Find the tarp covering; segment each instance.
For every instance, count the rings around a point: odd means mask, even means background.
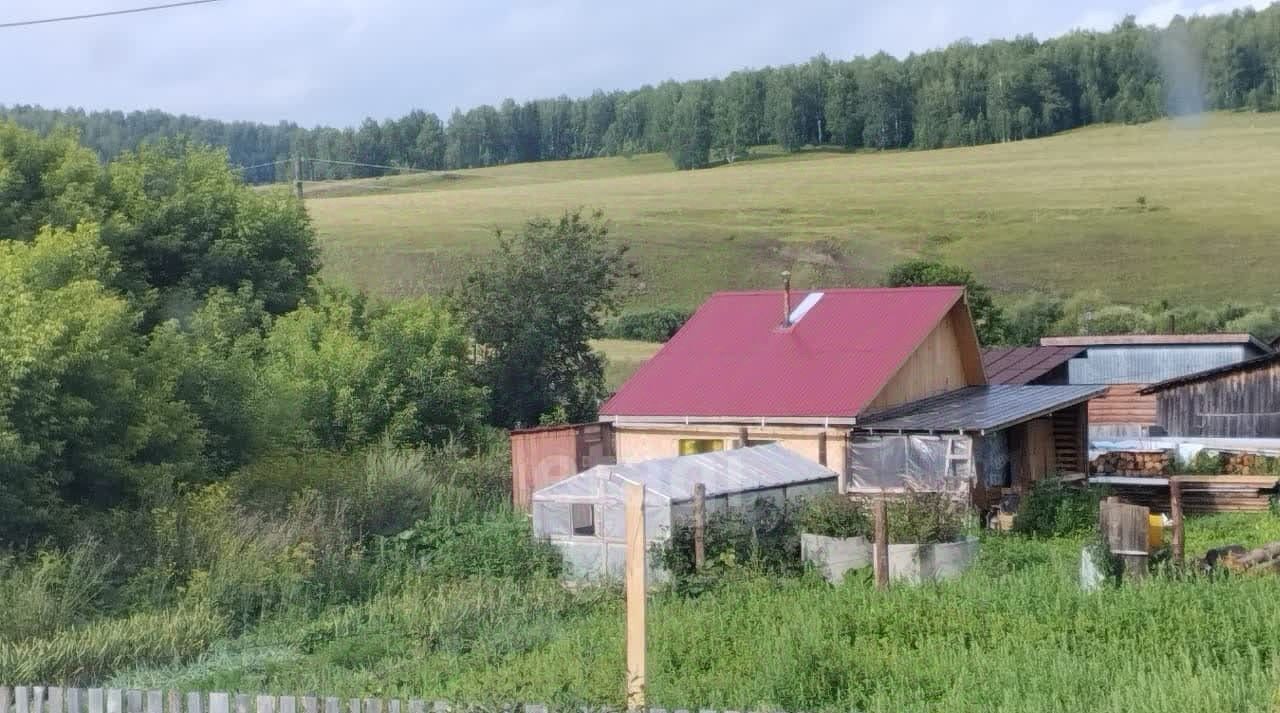
[[[566,577],[577,580],[621,577],[625,563],[625,482],[638,482],[645,486],[645,532],[648,545],[665,542],[670,537],[673,525],[690,516],[694,485],[701,482],[706,488],[706,511],[710,515],[733,509],[751,510],[760,499],[784,509],[794,502],[825,492],[835,492],[836,473],[777,444],[614,466],[598,466],[536,491],[532,498],[534,536],[547,539],[560,550],[566,565]],[[649,576],[658,582],[664,577],[650,558]]]
[[[849,443],[849,465],[848,488],[850,492],[943,492],[966,496],[973,479],[972,442],[968,436],[877,435],[854,436]]]
[[[835,472],[777,443],[766,445],[612,466],[599,466],[537,491],[532,499],[552,500],[568,496],[597,494],[597,480],[638,482],[644,485],[647,493],[675,502],[692,500],[694,486],[699,483],[705,485],[707,498],[836,478]]]

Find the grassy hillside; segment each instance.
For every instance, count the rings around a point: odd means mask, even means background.
[[[775,285],[779,270],[792,269],[799,286],[867,283],[878,279],[889,264],[914,255],[931,254],[966,265],[999,290],[1100,288],[1116,300],[1256,301],[1280,299],[1280,286],[1269,276],[1280,230],[1280,114],[1219,114],[1194,124],[1165,121],[1145,125],[1097,127],[1028,142],[925,152],[847,154],[820,152],[763,158],[696,172],[675,172],[660,155],[517,165],[437,175],[422,175],[315,185],[308,205],[322,236],[329,275],[387,294],[417,294],[451,284],[467,256],[490,247],[494,228],[514,228],[525,218],[578,206],[603,209],[616,225],[615,235],[631,243],[645,279],[631,306],[696,304],[712,290]]]

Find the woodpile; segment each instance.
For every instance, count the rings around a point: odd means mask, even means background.
[[[1249,453],[1236,453],[1222,452],[1221,457],[1223,465],[1222,470],[1223,474],[1238,475],[1261,475],[1273,471],[1275,467],[1275,457]]]
[[[1168,474],[1172,469],[1174,462],[1174,451],[1111,451],[1100,455],[1090,463],[1091,473],[1126,476],[1143,476],[1158,477]]]

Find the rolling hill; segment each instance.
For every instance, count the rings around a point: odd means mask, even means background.
[[[614,225],[614,236],[630,244],[644,280],[629,306],[695,305],[713,290],[775,285],[780,270],[791,269],[797,286],[872,283],[895,261],[927,254],[966,266],[1000,292],[1097,288],[1119,301],[1166,299],[1181,302],[1280,301],[1273,260],[1280,244],[1280,114],[1210,114],[1201,120],[1087,128],[1043,139],[978,147],[915,152],[847,153],[813,151],[787,155],[761,149],[752,160],[691,172],[676,172],[664,155],[523,164],[455,172],[308,184],[308,206],[321,235],[328,276],[388,295],[431,293],[452,284],[469,257],[490,248],[494,229],[515,229],[526,217],[577,207],[603,210]]]

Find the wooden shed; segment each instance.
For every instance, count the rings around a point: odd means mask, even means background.
[[[598,465],[610,465],[616,462],[615,436],[612,425],[607,423],[590,423],[515,430],[510,433],[512,464],[512,486],[514,507],[528,511],[533,492],[541,488]]]
[[[1142,390],[1142,394],[1151,395],[1156,401],[1156,419],[1169,435],[1232,438],[1280,438],[1280,354],[1271,353],[1239,363],[1203,371],[1154,384]]]

